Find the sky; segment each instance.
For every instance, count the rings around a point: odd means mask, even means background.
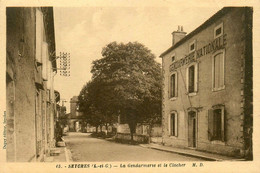
[[[101,7],[85,6],[87,7],[54,7],[54,20],[55,28],[56,50],[56,54],[59,55],[59,52],[70,52],[70,65],[71,63],[70,73],[70,77],[59,76],[59,72],[55,77],[54,88],[61,93],[61,98],[66,100],[67,112],[70,112],[69,107],[69,102],[71,97],[78,95],[84,84],[91,79],[91,75],[90,71],[92,66],[92,61],[102,58],[101,54],[102,48],[111,42],[115,41],[125,43],[137,41],[143,44],[151,50],[155,54],[157,62],[161,63],[159,55],[171,46],[172,40],[171,33],[177,30],[178,26],[179,25],[183,26],[185,32],[189,33],[195,29],[210,17],[222,8],[221,6],[202,6],[198,7],[190,6],[165,6],[153,7],[145,6],[139,7],[135,6],[123,7]],[[58,62],[58,68],[59,66],[59,59]]]

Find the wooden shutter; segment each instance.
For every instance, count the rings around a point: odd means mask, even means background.
[[[168,87],[167,85],[168,89],[168,92],[167,92],[169,100],[171,97],[171,90],[170,92],[171,88],[171,74],[170,77],[168,75]]]
[[[175,91],[176,84],[175,80],[176,76],[174,73],[172,76],[172,86],[171,91],[172,89],[172,95],[170,96],[175,97],[176,93],[176,89]]]
[[[195,78],[194,81],[195,79],[194,91],[197,92],[198,90],[198,63],[194,65],[195,67]]]
[[[175,114],[171,114],[171,136],[175,136],[175,130],[174,132],[175,128]]]
[[[195,77],[195,67],[193,64],[192,66],[190,66],[188,71],[190,72],[188,74],[189,76],[188,88],[189,87],[188,89],[189,93],[195,92],[194,91]]]
[[[178,95],[178,73],[175,73],[175,88],[174,86],[175,93],[174,97],[177,97]]]
[[[49,59],[48,54],[48,44],[46,42],[42,42],[42,77],[45,81],[48,80],[48,76],[47,71]]]
[[[179,115],[175,114],[175,135],[177,138],[178,134],[178,116]]]
[[[48,78],[47,83],[47,88],[50,89],[52,88],[53,77],[52,74],[52,66],[51,61],[48,60],[47,63],[47,71],[46,69],[47,75],[47,80]]]
[[[168,135],[171,136],[172,131],[172,127],[171,123],[172,123],[171,117],[171,113],[168,118],[168,133],[169,131]]]
[[[41,47],[42,49],[43,32],[43,16],[41,11],[37,10],[36,11],[36,58],[37,62],[42,62],[42,52]]]
[[[223,87],[224,85],[224,54],[222,53],[220,54],[219,55],[219,83],[220,87]]]
[[[214,110],[210,109],[208,111],[208,138],[211,142],[213,139],[213,129],[214,125],[213,127],[214,123],[213,111]]]
[[[214,88],[219,88],[220,84],[220,54],[217,54],[214,58]]]
[[[221,110],[221,139],[224,143],[225,139],[225,111],[223,107]]]

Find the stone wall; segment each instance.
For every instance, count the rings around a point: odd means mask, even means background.
[[[11,80],[7,84],[7,105],[8,136],[7,157],[7,161],[30,161],[35,160],[36,141],[35,140],[36,136],[35,129],[35,94],[34,71],[35,67],[34,54],[35,48],[34,50],[35,38],[31,36],[35,34],[34,12],[32,8],[7,8],[7,49],[7,63],[8,61],[7,68],[8,68],[12,65],[12,73],[9,73]]]
[[[146,143],[150,142],[161,143],[162,139],[161,140],[162,132],[162,128],[159,124],[151,126],[147,124],[142,124],[138,123],[136,128],[136,132],[134,135],[134,141],[141,143]],[[119,140],[131,140],[130,131],[128,124],[118,124],[117,129],[117,134],[115,138]]]

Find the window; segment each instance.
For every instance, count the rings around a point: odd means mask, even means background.
[[[219,37],[223,35],[223,23],[220,24],[214,28],[214,39]]]
[[[214,140],[223,141],[225,140],[224,121],[224,106],[215,106],[217,107],[213,107],[213,109],[210,109],[208,115],[208,132],[209,140],[212,141]]]
[[[176,72],[172,74],[170,78],[170,98],[177,97],[177,73]]]
[[[189,44],[189,53],[196,51],[195,50],[195,40],[193,41]]]
[[[52,71],[52,66],[51,61],[48,60],[47,63],[47,80],[48,78],[47,84],[47,88],[50,89],[51,89],[52,85],[53,84],[51,84],[53,80]]]
[[[177,117],[177,113],[175,112],[170,114],[169,128],[170,136],[176,136],[177,138],[177,127],[178,129],[177,124],[178,124]]]
[[[176,60],[176,56],[175,51],[171,56],[171,62],[174,62]]]
[[[41,11],[37,9],[36,12],[36,58],[37,62],[42,63],[42,49],[43,33],[44,28],[43,19],[43,15]]]
[[[175,60],[175,55],[173,55],[172,58],[172,62],[176,61]]]
[[[189,77],[188,81],[189,79],[189,84],[188,89],[189,93],[190,93],[194,92],[195,86],[194,88],[195,82],[195,66],[193,66],[195,65],[191,66],[187,69],[190,69],[188,71]]]
[[[47,68],[49,60],[48,51],[48,44],[46,42],[42,42],[42,55],[41,53],[42,57],[42,77],[46,82],[48,79],[48,73]]]
[[[189,65],[186,71],[186,75],[187,91],[189,93],[193,93],[197,92],[197,75],[198,77],[197,72],[197,64],[193,64]]]
[[[216,52],[213,56],[212,64],[213,72],[213,77],[212,75],[213,81],[212,83],[213,87],[213,91],[220,90],[220,89],[224,89],[225,85],[224,87],[224,51],[220,51]]]

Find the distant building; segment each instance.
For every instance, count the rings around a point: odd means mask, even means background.
[[[6,93],[7,133],[7,161],[14,162],[24,162],[43,161],[45,157],[49,154],[49,148],[54,147],[55,143],[54,129],[56,113],[56,100],[53,87],[53,79],[56,72],[55,49],[54,21],[53,16],[53,9],[48,7],[40,8],[35,8],[7,7],[6,12],[7,39],[6,46]]]
[[[70,113],[68,115],[68,119],[69,131],[77,131],[75,132],[82,131],[83,129],[83,127],[85,127],[83,123],[84,123],[82,115],[82,112],[79,112],[78,97],[79,96],[73,96],[70,100]]]
[[[163,142],[167,145],[171,145],[177,147],[186,147],[233,156],[248,157],[252,157],[252,126],[253,112],[252,97],[253,93],[252,88],[252,9],[247,7],[241,7],[235,8],[227,7],[222,9],[193,31],[187,35],[180,26],[177,31],[172,33],[173,43],[171,47],[161,54],[162,61],[163,81]]]

